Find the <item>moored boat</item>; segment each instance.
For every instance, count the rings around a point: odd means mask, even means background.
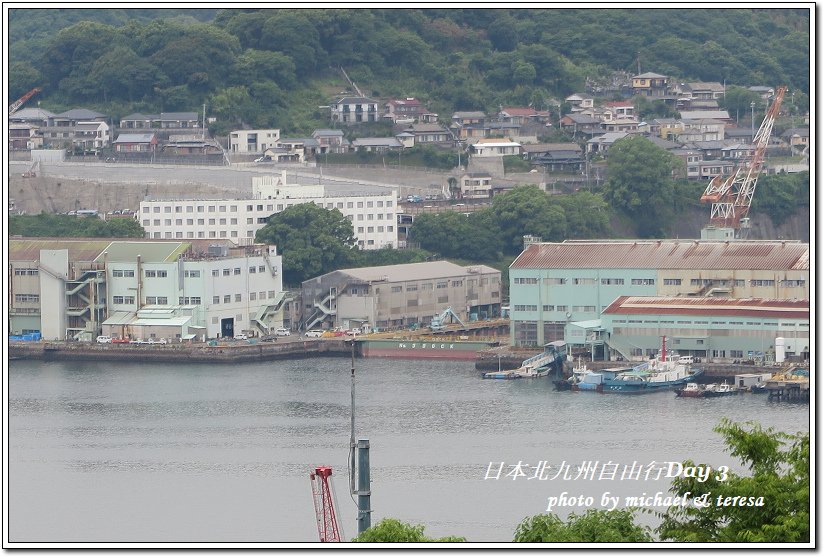
[[[707,385],[704,390],[704,394],[703,396],[708,398],[728,396],[737,394],[737,389],[733,386],[724,382],[720,384],[715,384]]]
[[[559,368],[562,366],[565,353],[565,342],[555,342],[546,344],[543,352],[527,359],[523,361],[519,368],[503,371],[482,373],[482,377],[486,379],[510,379],[543,377],[548,375],[551,369]]]
[[[604,380],[602,389],[603,393],[618,393],[635,394],[674,389],[692,382],[703,373],[703,369],[693,369],[689,363],[675,354],[667,354],[666,347],[666,337],[663,337],[662,348],[658,356],[646,363],[636,366],[631,370],[620,373],[612,379]]]
[[[682,388],[675,390],[677,397],[703,397],[705,388],[697,383],[691,383],[693,382],[685,384],[687,385]]]

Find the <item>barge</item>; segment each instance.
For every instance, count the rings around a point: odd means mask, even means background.
[[[476,360],[479,351],[485,350],[498,345],[498,341],[484,340],[443,339],[422,337],[411,339],[375,339],[359,338],[354,340],[357,346],[358,354],[364,357],[374,357],[422,359]]]

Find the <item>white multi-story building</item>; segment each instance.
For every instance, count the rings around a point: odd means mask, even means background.
[[[14,334],[40,333],[45,340],[93,340],[98,333],[123,338],[157,338],[176,339],[231,336],[241,332],[264,334],[284,324],[282,274],[282,259],[274,245],[227,247],[228,242],[210,244],[190,242],[76,239],[13,239],[10,243],[10,278],[13,282],[15,295],[10,312],[10,331]]]
[[[211,200],[149,200],[141,202],[136,218],[145,230],[147,239],[227,239],[240,246],[253,243],[256,232],[266,224],[268,217],[293,205],[311,203],[327,209],[337,209],[352,222],[355,237],[361,249],[377,249],[385,247],[397,248],[397,191],[383,194],[327,195],[323,185],[288,184],[284,173],[280,176],[264,176],[252,178],[253,199]]]
[[[231,153],[244,154],[262,154],[268,149],[276,147],[280,137],[280,129],[267,129],[265,130],[237,130],[230,132],[229,139],[229,150]]]

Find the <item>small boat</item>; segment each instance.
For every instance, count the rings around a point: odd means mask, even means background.
[[[482,374],[482,378],[487,379],[517,379],[521,378],[519,375],[515,374],[513,370],[503,370],[499,371],[487,372]]]
[[[765,382],[761,382],[749,388],[752,393],[759,394],[767,393],[769,391]]]
[[[680,389],[676,389],[676,397],[703,397],[705,390],[702,386],[697,383],[687,383],[686,386]]]
[[[593,371],[585,369],[581,370],[580,375],[573,375],[574,380],[571,386],[571,390],[576,391],[588,391],[603,392],[604,386],[607,380],[612,380],[620,374],[631,370],[631,368],[621,367],[617,368],[607,368],[597,371]]]
[[[737,389],[732,385],[730,385],[725,382],[721,384],[715,384],[707,385],[704,391],[704,396],[709,398],[713,397],[717,397],[728,396],[737,394]]]
[[[571,390],[573,385],[580,382],[590,371],[585,362],[582,366],[580,356],[577,365],[573,367],[572,375],[565,379],[558,379],[553,381],[553,384],[556,390],[561,391]]]

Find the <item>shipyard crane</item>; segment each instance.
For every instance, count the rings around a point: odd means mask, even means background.
[[[712,179],[700,199],[705,203],[712,203],[710,224],[739,231],[744,237],[749,227],[747,216],[750,209],[756,184],[764,162],[765,154],[774,123],[779,113],[781,103],[787,88],[782,86],[777,89],[775,97],[758,131],[753,138],[754,151],[750,157],[738,164],[734,173],[728,176],[718,175]]]
[[[312,490],[318,528],[320,542],[341,542],[341,535],[337,522],[331,484],[332,468],[327,466],[320,466],[310,473],[310,479],[312,486]]]
[[[9,117],[13,114],[30,98],[43,89],[39,87],[35,87],[9,106]]]

